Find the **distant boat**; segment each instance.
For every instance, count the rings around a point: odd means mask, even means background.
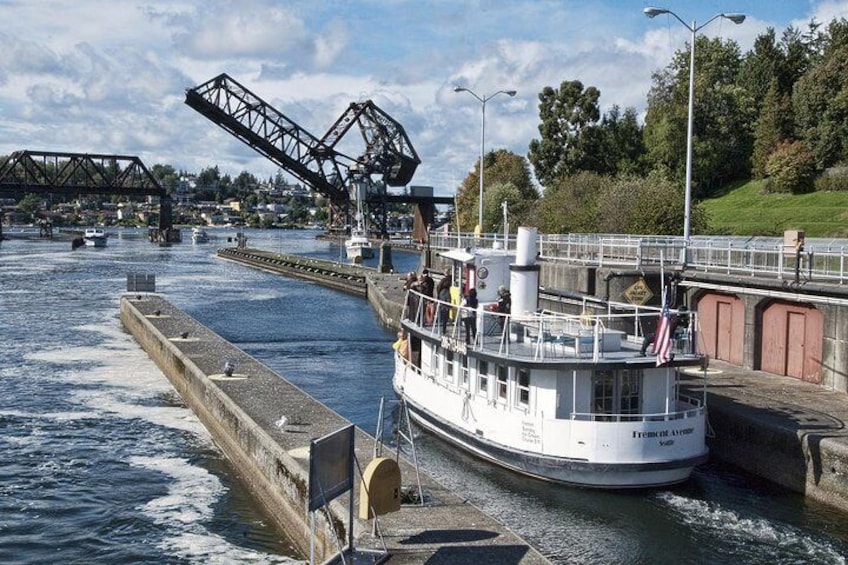
[[[371,241],[364,232],[360,232],[354,231],[351,235],[345,242],[346,253],[349,260],[353,260],[370,258],[374,256],[374,252]]]
[[[357,200],[356,227],[351,229],[351,235],[345,242],[346,253],[348,259],[357,262],[374,256],[374,251],[365,225],[362,204],[362,199],[358,197]]]
[[[93,228],[88,228],[85,230],[83,238],[86,246],[93,247],[105,247],[107,243],[107,235],[104,229],[95,227]]]
[[[208,243],[209,239],[208,233],[203,229],[198,227],[193,227],[191,236],[192,238],[192,243]]]

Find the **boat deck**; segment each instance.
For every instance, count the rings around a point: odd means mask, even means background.
[[[633,312],[598,315],[569,315],[544,311],[520,317],[501,314],[483,308],[476,310],[477,334],[467,344],[460,309],[419,295],[416,300],[409,301],[403,324],[406,329],[421,338],[440,341],[444,347],[462,352],[471,351],[495,357],[501,357],[523,362],[564,363],[574,364],[601,363],[656,365],[657,360],[650,346],[644,356],[641,351],[644,336],[614,327],[641,327],[639,316],[658,317],[656,312],[638,314]],[[693,351],[695,321],[693,318],[687,327],[676,331],[672,338],[672,358],[668,365],[697,365],[703,358]],[[447,319],[443,331],[441,317],[446,311]],[[427,303],[435,304],[428,309]]]

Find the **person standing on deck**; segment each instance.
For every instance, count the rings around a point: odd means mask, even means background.
[[[450,289],[452,282],[452,276],[449,274],[440,279],[436,289],[436,298],[440,301],[438,307],[438,318],[442,334],[445,334],[447,329],[447,324],[449,320],[450,304],[451,300]]]
[[[471,288],[468,292],[462,304],[462,318],[465,329],[465,343],[469,344],[476,339],[476,319],[478,302],[476,289]]]
[[[435,282],[431,276],[428,269],[424,269],[418,280],[419,290],[424,297],[423,313],[424,317],[425,325],[432,325],[435,317],[436,309],[436,305],[431,299],[433,298]]]

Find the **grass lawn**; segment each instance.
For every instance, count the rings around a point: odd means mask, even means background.
[[[805,231],[807,237],[848,237],[848,192],[816,192],[802,195],[762,193],[762,181],[751,181],[733,186],[720,196],[701,201],[700,205],[708,212],[708,234],[782,236],[786,229],[797,229]]]

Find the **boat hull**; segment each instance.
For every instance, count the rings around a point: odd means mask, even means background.
[[[407,397],[395,385],[395,393],[405,400],[412,420],[430,433],[480,458],[513,471],[542,480],[582,487],[611,489],[650,488],[672,485],[686,481],[695,467],[708,459],[708,453],[682,460],[635,463],[609,463],[550,456],[510,449],[474,436],[450,424]]]
[[[106,247],[106,243],[107,241],[105,237],[86,237],[84,240],[86,246],[91,247]]]
[[[374,255],[374,251],[368,242],[364,243],[346,242],[346,254],[348,259],[363,259],[372,258]]]

